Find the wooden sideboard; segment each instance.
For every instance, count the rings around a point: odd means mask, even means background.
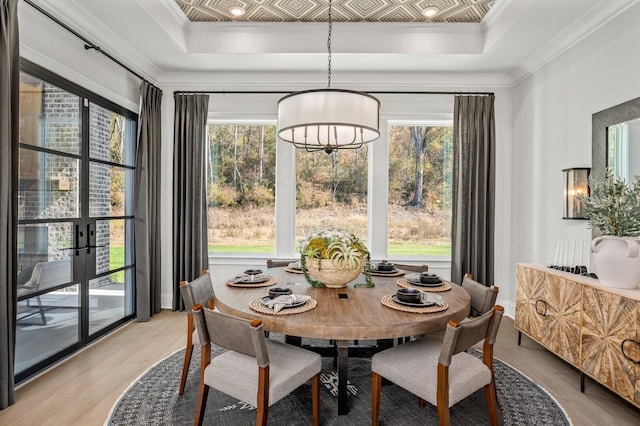
[[[601,383],[633,404],[640,407],[640,289],[629,290],[612,288],[601,285],[598,280],[552,269],[537,264],[517,264],[517,275],[515,327],[546,348],[581,371],[581,390],[584,391],[584,374]]]

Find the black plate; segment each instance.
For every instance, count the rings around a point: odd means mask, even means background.
[[[372,270],[372,273],[383,274],[394,274],[398,272],[398,269],[394,268],[394,269],[386,271],[379,270],[375,269]]]
[[[244,271],[244,274],[251,275],[257,275],[262,273],[263,271],[260,269],[249,269]]]
[[[302,305],[306,303],[306,301],[297,301],[290,304],[284,305],[283,308],[288,308],[297,307]],[[272,299],[268,296],[261,298],[261,303],[266,306],[267,306],[267,302],[271,301]]]
[[[405,302],[398,299],[397,295],[392,295],[392,300],[396,303],[407,306],[414,307],[427,307],[435,305],[435,303],[431,302],[427,303],[423,303],[419,302],[420,303],[415,303]]]
[[[233,280],[234,283],[239,284],[257,284],[266,282],[269,278],[268,276],[256,277],[255,278],[255,275],[253,280],[251,280],[251,276],[246,276],[248,277],[244,277],[237,279]]]
[[[425,287],[438,287],[442,285],[442,281],[440,279],[438,282],[428,283],[424,283],[422,282],[418,279],[407,278],[407,282],[412,285],[420,286]]]

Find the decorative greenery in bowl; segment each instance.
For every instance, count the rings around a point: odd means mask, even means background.
[[[370,277],[370,254],[365,244],[352,233],[331,227],[313,232],[300,242],[301,262],[301,267],[308,283],[316,287],[325,287],[325,283],[317,279],[322,273],[323,265],[329,264],[332,271],[347,271],[346,277],[354,275],[353,279],[367,266],[366,284],[359,284],[355,286],[374,287]],[[312,274],[317,275],[314,279],[309,273],[309,265],[313,271]]]
[[[585,202],[584,210],[588,218],[590,227],[596,229],[603,235],[609,235],[622,237],[637,235],[640,231],[640,176],[636,176],[632,187],[627,182],[617,176],[609,169],[603,181],[590,178],[590,196],[580,195],[579,199]]]

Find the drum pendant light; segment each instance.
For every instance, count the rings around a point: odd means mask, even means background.
[[[367,143],[371,142],[379,137],[379,113],[380,103],[378,99],[369,94],[357,91],[331,88],[331,45],[332,23],[332,1],[330,0],[328,18],[328,83],[326,89],[318,89],[295,92],[281,98],[278,102],[278,136],[283,140],[292,144],[297,148],[313,151],[323,150],[328,153],[341,149],[356,149]]]

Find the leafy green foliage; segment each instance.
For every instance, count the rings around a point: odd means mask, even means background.
[[[581,195],[577,198],[586,203],[584,211],[589,218],[590,227],[597,229],[604,235],[623,236],[632,236],[640,233],[640,177],[636,175],[634,184],[631,188],[626,181],[614,175],[611,170],[607,170],[605,179],[600,181],[590,178],[590,189],[591,193],[589,197]]]
[[[301,268],[308,283],[316,287],[324,287],[324,284],[312,278],[308,273],[306,264],[307,259],[330,260],[336,268],[351,269],[356,269],[365,256],[368,264],[370,255],[368,250],[363,242],[353,234],[349,232],[331,227],[323,229],[316,230],[300,242],[301,260]],[[355,285],[361,287],[373,287],[370,274],[366,272],[366,283]],[[320,270],[322,264],[318,261],[318,269]],[[370,272],[370,264],[365,268]]]

